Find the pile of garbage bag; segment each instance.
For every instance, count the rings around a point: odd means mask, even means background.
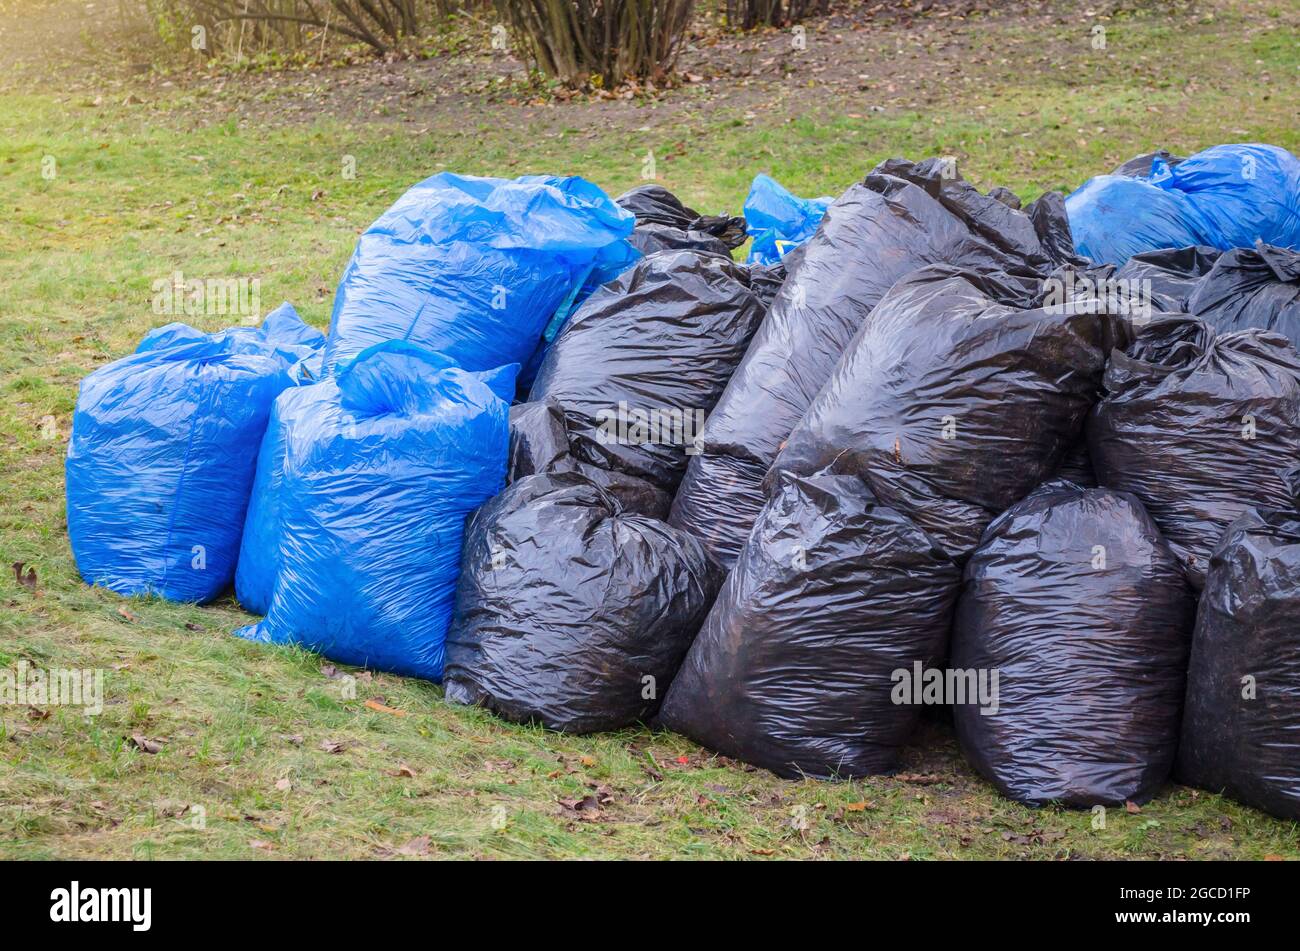
[[[1152,151],[1064,196],[1051,192],[1026,205],[1006,187],[977,191],[948,160],[887,159],[835,198],[800,199],[760,174],[739,216],[700,214],[657,183],[614,199],[581,178],[434,176],[410,189],[362,235],[340,282],[326,337],[284,305],[259,325],[211,332],[175,323],[149,332],[132,355],[90,373],[79,391],[66,468],[69,541],[82,578],[120,593],[208,603],[230,592],[259,620],[234,632],[254,642],[300,645],[341,662],[441,682],[448,702],[481,706],[508,720],[576,734],[646,725],[678,731],[716,752],[786,776],[848,779],[907,768],[927,710],[952,719],[963,755],[1003,795],[1028,805],[1103,806],[1146,801],[1172,776],[1286,818],[1300,818],[1300,670],[1294,646],[1300,604],[1300,162],[1281,148],[1223,145],[1187,158]]]
[[[947,163],[936,159],[918,163],[890,159],[846,191],[828,208],[816,235],[802,246],[754,339],[704,427],[702,447],[689,464],[669,521],[699,536],[721,562],[732,565],[762,503],[761,482],[789,434],[832,374],[844,351],[878,303],[896,282],[926,265],[941,264],[999,276],[1003,283],[1019,285],[1021,297],[1030,299],[1053,268],[1076,261],[1068,249],[1068,228],[1058,194],[1045,196],[1024,212],[977,191]]]

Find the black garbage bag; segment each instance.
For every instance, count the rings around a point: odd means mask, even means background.
[[[1251,328],[1273,331],[1286,337],[1300,350],[1300,253],[1258,242],[1254,249],[1238,248],[1221,254],[1206,275],[1196,285],[1188,300],[1186,309],[1211,325],[1220,333]]]
[[[1133,255],[1115,273],[1115,278],[1127,281],[1147,282],[1154,310],[1175,313],[1189,311],[1188,301],[1204,276],[1208,274],[1223,252],[1206,246],[1189,247],[1149,251]]]
[[[516,404],[510,408],[510,449],[507,482],[512,483],[527,476],[541,473],[576,472],[583,475],[606,491],[619,505],[623,511],[666,521],[672,500],[672,495],[643,479],[621,472],[606,470],[578,459],[570,453],[564,416],[559,404],[552,401],[541,402]]]
[[[788,264],[794,256],[800,253],[801,246],[788,253],[781,261],[771,264],[756,263],[749,265],[750,285],[752,291],[759,299],[766,312],[770,307],[776,295],[787,278]]]
[[[997,673],[996,713],[970,704],[954,705],[955,724],[962,750],[975,769],[1007,797],[1030,806],[1057,802],[1074,808],[1147,801],[1173,767],[1195,601],[1174,556],[1138,500],[1130,494],[1054,481],[1043,485],[992,523],[968,564],[953,631],[951,661],[954,670]]]
[[[667,521],[698,538],[714,558],[727,568],[732,566],[746,542],[751,528],[765,502],[763,482],[768,466],[743,457],[703,452],[693,456],[671,505]]]
[[[1256,330],[1217,335],[1209,325],[1190,316],[1162,316],[1137,329],[1137,339],[1122,351],[1113,351],[1104,377],[1105,397],[1094,409],[1087,426],[1092,462],[1101,485],[1136,494],[1159,526],[1198,591],[1202,587],[1210,553],[1228,525],[1250,505],[1272,508],[1284,506],[1290,498],[1282,473],[1300,460],[1300,356],[1283,336]]]
[[[530,400],[555,400],[564,410],[571,450],[578,459],[643,478],[670,493],[677,487],[709,414],[763,319],[765,309],[749,287],[749,269],[722,256],[686,251],[665,251],[646,257],[616,280],[597,290],[575,313],[547,353],[532,388]]]
[[[662,226],[684,232],[697,232],[717,238],[729,251],[738,247],[746,241],[746,225],[744,217],[723,215],[705,216],[686,206],[666,188],[653,184],[646,184],[630,190],[617,198],[616,203],[634,215],[638,230],[643,226]]]
[[[1175,772],[1178,781],[1225,795],[1284,819],[1300,820],[1300,470],[1289,474],[1297,503],[1280,509],[1249,509],[1227,530],[1212,556],[1192,642],[1182,734]]]
[[[786,259],[789,276],[774,299],[766,319],[709,418],[703,434],[703,450],[691,463],[704,467],[703,456],[725,455],[748,460],[764,471],[773,462],[780,447],[829,376],[850,340],[889,288],[907,274],[926,265],[944,263],[979,271],[1006,274],[1005,281],[1019,281],[1027,295],[1033,293],[1053,266],[1075,262],[1061,195],[1049,193],[1022,212],[979,192],[939,159],[915,164],[897,158],[881,164],[860,183],[852,186],[830,206],[815,236],[803,245],[798,260]],[[702,477],[690,480],[694,490],[712,494],[723,490]],[[732,533],[743,539],[750,524],[736,517]],[[690,499],[681,508],[684,512],[697,507]]]
[[[448,634],[444,685],[448,701],[482,706],[511,721],[538,723],[558,731],[580,733],[621,729],[653,715],[722,582],[722,571],[694,538],[659,521],[623,512],[613,498],[579,473],[559,473],[524,477],[477,511],[468,524],[454,619]]]
[[[1097,308],[1048,305],[1030,309],[1018,286],[993,276],[937,265],[914,272],[891,289],[850,344],[830,378],[789,437],[768,478],[781,469],[806,475],[823,470],[860,476],[883,503],[908,514],[958,562],[970,554],[990,521],[1051,476],[1081,436],[1086,416],[1099,395],[1107,333]]]
[[[638,224],[627,241],[645,255],[667,250],[687,250],[717,254],[730,257],[730,248],[720,239],[706,232],[695,230],[684,230],[661,224]]]
[[[1155,151],[1143,154],[1135,157],[1117,167],[1111,174],[1137,178],[1150,178],[1153,163],[1157,158],[1162,160],[1171,168],[1184,161],[1185,157],[1176,156],[1163,148]]]
[[[1085,437],[1081,437],[1067,453],[1055,473],[1055,478],[1065,480],[1085,488],[1096,488],[1098,484]]]
[[[959,570],[909,518],[877,502],[859,478],[819,474],[809,478],[783,473],[668,693],[659,718],[662,724],[716,751],[788,777],[848,778],[892,771],[923,710],[918,704],[894,702],[899,670],[911,675],[916,664],[931,668],[943,659],[960,578]]]

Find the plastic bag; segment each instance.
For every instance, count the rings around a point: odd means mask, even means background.
[[[278,503],[280,551],[270,606],[263,622],[234,632],[239,636],[264,642],[300,644],[340,662],[435,680],[441,678],[445,632],[451,616],[466,515],[504,486],[508,445],[508,405],[517,366],[476,373],[458,369],[445,357],[397,340],[370,347],[337,373],[336,382],[307,387],[301,397],[315,402],[279,419],[285,430]]]
[[[1087,426],[1091,456],[1100,484],[1137,495],[1160,528],[1198,591],[1202,587],[1210,554],[1226,527],[1250,505],[1280,508],[1290,497],[1281,473],[1300,459],[1300,356],[1282,336],[1254,330],[1218,335],[1206,324],[1189,316],[1166,316],[1139,327],[1137,339],[1125,351],[1113,351],[1104,378],[1105,398],[1096,406]]]
[[[1172,164],[1158,155],[1151,157],[1149,176],[1135,177],[1122,173],[1092,178],[1065,200],[1078,251],[1101,263],[1123,264],[1131,255],[1150,250],[1204,245],[1222,250],[1252,246],[1258,241],[1286,248],[1300,248],[1300,159],[1282,148],[1260,144],[1219,145]]]
[[[577,473],[526,476],[482,508],[469,524],[454,621],[447,640],[446,698],[451,702],[480,705],[511,721],[540,723],[553,730],[578,733],[620,729],[652,716],[721,584],[721,571],[695,539],[652,519],[622,512],[611,496]]]
[[[957,671],[985,671],[997,676],[996,712],[967,703],[953,706],[960,747],[975,769],[1007,797],[1032,806],[1056,802],[1073,808],[1147,801],[1169,774],[1175,756],[1194,601],[1172,554],[1138,500],[1128,493],[1083,488],[1061,481],[1045,484],[993,522],[968,564],[953,631],[951,665]]]
[[[1182,734],[1175,774],[1181,782],[1225,795],[1284,819],[1300,820],[1300,643],[1300,470],[1288,474],[1296,503],[1280,509],[1248,509],[1225,533],[1212,556],[1192,643]]]
[[[945,653],[953,605],[960,586],[960,572],[916,525],[897,511],[877,503],[860,480],[847,476],[801,477],[784,472],[669,691],[660,716],[663,725],[721,753],[790,777],[849,778],[896,770],[900,752],[920,718],[921,706],[895,702],[896,672],[939,664]]]
[[[643,478],[670,492],[676,489],[707,416],[745,352],[765,310],[750,289],[748,269],[726,257],[687,251],[667,251],[652,255],[592,295],[573,316],[543,362],[529,396],[532,401],[552,399],[564,409],[572,452],[581,460]]]
[[[66,461],[66,490],[69,539],[79,572],[86,581],[125,595],[154,594],[174,601],[206,603],[224,593],[234,576],[258,450],[275,396],[296,383],[302,366],[323,343],[323,335],[302,322],[287,303],[268,316],[260,328],[238,327],[210,334],[179,323],[150,331],[134,354],[94,371],[81,382]]]
[[[835,199],[828,196],[811,199],[799,198],[764,173],[754,178],[743,208],[749,234],[753,240],[747,260],[749,264],[773,265],[779,263],[786,254],[814,235],[827,209]]]
[[[1019,285],[990,276],[939,265],[919,270],[894,285],[852,341],[831,376],[788,439],[773,468],[807,475],[823,470],[864,478],[880,501],[910,516],[957,561],[966,558],[991,520],[1052,475],[1081,436],[1087,415],[1099,393],[1107,338],[1102,316],[1087,307],[1052,304],[1030,309]]]
[[[526,476],[545,473],[570,472],[580,473],[607,493],[624,512],[662,520],[667,518],[673,496],[647,481],[626,473],[605,469],[579,459],[570,452],[564,412],[554,400],[517,404],[511,407],[509,416],[510,436],[508,483],[512,484]]]
[[[279,571],[281,544],[281,490],[288,433],[305,419],[328,416],[334,426],[342,414],[335,378],[327,377],[315,385],[295,387],[281,393],[274,402],[260,448],[246,515],[235,577],[235,594],[241,606],[252,614],[265,615],[269,609]]]
[[[1207,274],[1195,285],[1187,303],[1187,309],[1222,333],[1251,328],[1276,332],[1288,338],[1295,347],[1300,348],[1300,254],[1260,243],[1256,248],[1228,251],[1219,256]]]
[[[1098,263],[1121,265],[1132,255],[1157,249],[1178,248],[1206,243],[1194,225],[1194,212],[1186,194],[1154,187],[1146,179],[1119,175],[1102,175],[1090,179],[1065,199],[1077,251]]]
[[[689,465],[735,475],[739,467],[704,461],[705,457],[725,455],[749,461],[753,470],[766,471],[783,443],[831,373],[843,351],[885,292],[903,276],[928,264],[947,263],[974,270],[1006,273],[1005,281],[1021,283],[1027,296],[1037,291],[1048,271],[1071,260],[1061,257],[1070,242],[1059,195],[1045,195],[1023,213],[982,194],[959,177],[948,163],[932,160],[916,164],[896,159],[881,164],[860,184],[852,186],[828,209],[816,236],[798,250],[799,258],[785,262],[789,273],[746,354],[705,425],[702,450]],[[685,480],[693,490],[715,496],[713,506],[724,513],[729,507],[723,491],[698,474]],[[739,546],[752,524],[738,507],[729,533]],[[685,499],[676,509],[684,513],[702,507],[695,499]],[[750,496],[760,490],[752,485],[739,493]],[[673,524],[694,531],[689,522],[673,520]]]
[[[746,223],[744,218],[724,215],[704,216],[686,206],[666,188],[652,183],[633,188],[615,199],[618,205],[634,214],[637,226],[630,241],[647,255],[657,250],[691,248],[702,250],[716,250],[726,256],[746,240]]]
[[[412,187],[362,234],[336,292],[324,369],[331,374],[364,349],[383,340],[404,340],[443,354],[456,365],[472,371],[527,361],[552,323],[558,327],[581,294],[618,273],[637,253],[625,242],[633,227],[633,216],[613,203],[599,188],[579,178],[525,177],[511,181],[440,173]]]
[[[617,204],[634,214],[638,226],[645,224],[664,225],[684,231],[696,231],[709,234],[723,242],[730,249],[735,249],[744,243],[746,223],[743,217],[722,215],[704,216],[686,206],[666,188],[651,183],[631,189],[615,199]]]
[[[1204,276],[1208,274],[1223,252],[1203,245],[1148,251],[1133,255],[1114,274],[1114,278],[1132,282],[1150,282],[1133,286],[1148,288],[1154,310],[1171,313],[1187,312],[1189,299]]]

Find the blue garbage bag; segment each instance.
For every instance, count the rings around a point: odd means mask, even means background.
[[[551,321],[563,318],[588,282],[627,257],[635,217],[615,204],[600,188],[582,179],[534,176],[507,180],[440,173],[412,187],[362,234],[336,292],[325,359],[325,373],[333,374],[368,346],[386,340],[404,340],[440,353],[465,370],[483,370],[528,360]]]
[[[96,370],[81,382],[66,460],[66,494],[69,538],[77,567],[85,581],[125,595],[153,594],[175,601],[206,603],[220,595],[233,580],[257,455],[273,401],[280,392],[295,385],[303,368],[324,344],[323,334],[303,323],[287,303],[269,315],[260,327],[238,327],[210,334],[176,322],[148,333],[134,354]]]
[[[755,177],[743,207],[748,232],[753,240],[747,260],[748,264],[772,265],[780,262],[785,255],[814,234],[833,198],[825,197],[806,199],[797,197],[766,174],[760,174]]]
[[[296,643],[344,663],[437,680],[442,676],[444,637],[451,617],[466,516],[504,486],[508,452],[508,411],[518,365],[477,372],[459,369],[447,357],[398,340],[367,348],[329,380],[306,387],[278,407],[279,435],[267,445],[260,462],[280,469],[259,477],[259,487],[276,491],[275,524],[249,538],[270,545],[278,539],[278,552],[261,558],[262,567],[275,573],[265,619],[235,632],[240,637],[271,643]]]
[[[1219,145],[1177,162],[1157,155],[1151,159],[1149,176],[1103,175],[1089,180],[1065,200],[1077,251],[1100,263],[1122,265],[1130,256],[1153,250],[1201,245],[1222,250],[1254,246],[1258,240],[1282,248],[1300,249],[1300,159],[1282,148],[1261,144]]]
[[[1105,175],[1092,178],[1065,199],[1076,251],[1099,264],[1123,265],[1131,256],[1156,249],[1185,247],[1201,244],[1199,233],[1193,226],[1195,216],[1188,198],[1178,190],[1167,191],[1152,185],[1145,179],[1119,175]]]
[[[305,418],[328,416],[335,424],[342,413],[335,378],[326,377],[314,385],[296,387],[286,390],[275,400],[257,458],[256,472],[249,499],[235,577],[235,594],[240,604],[250,613],[264,615],[268,612],[279,570],[281,541],[280,506],[287,433]]]
[[[1254,247],[1258,241],[1289,249],[1300,249],[1300,159],[1287,150],[1275,146],[1255,143],[1214,146],[1172,166],[1162,161],[1153,163],[1151,185],[1184,194],[1192,205],[1203,243],[1224,250]]]

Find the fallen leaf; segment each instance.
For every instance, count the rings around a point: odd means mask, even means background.
[[[29,719],[36,720],[43,720],[48,719],[50,715],[50,711],[34,707],[29,709],[28,715]]]
[[[405,764],[401,764],[391,775],[398,777],[412,778],[416,778],[416,772],[409,766]]]
[[[257,839],[249,840],[249,846],[255,849],[265,850],[269,851],[273,849],[273,845],[269,841]]]
[[[1131,801],[1125,801],[1125,811],[1131,814],[1141,814],[1141,808],[1136,804]]]
[[[289,791],[292,785],[290,780],[287,778],[282,778],[275,783],[275,789],[282,791]]]
[[[902,782],[919,785],[932,785],[937,784],[943,781],[941,777],[935,774],[922,774],[902,773],[893,777]]]
[[[205,630],[202,626],[192,622],[186,622],[184,626],[187,630],[195,632],[201,632]]]
[[[1281,861],[1286,861],[1285,856],[1271,853],[1264,856],[1264,861],[1274,862]]]
[[[595,758],[588,755],[580,756],[580,763],[585,767],[591,767],[596,765],[596,761]]]
[[[375,711],[389,714],[394,716],[403,717],[407,716],[409,712],[391,707],[372,699],[368,699],[363,704],[365,707]]]
[[[27,588],[34,593],[37,586],[37,575],[34,567],[27,566],[27,570],[24,575],[23,569],[26,563],[20,561],[12,563],[16,581],[18,584]]]
[[[162,741],[150,739],[140,734],[133,734],[130,739],[131,743],[138,749],[149,754],[157,754],[161,749],[163,745]]]
[[[294,745],[301,745],[304,741],[304,737],[299,734],[281,734],[280,738]]]
[[[138,616],[134,614],[124,606],[118,606],[117,613],[122,617],[129,622],[134,623],[139,620]]]
[[[848,812],[861,812],[876,808],[874,804],[864,800],[846,804],[844,808]]]
[[[775,849],[750,849],[750,854],[762,856],[770,856],[775,854]]]
[[[346,749],[346,745],[343,741],[323,740],[320,744],[319,748],[324,751],[331,754],[340,754]]]

